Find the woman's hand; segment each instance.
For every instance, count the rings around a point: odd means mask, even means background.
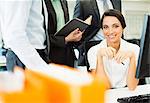
[[[98,56],[102,57],[105,56],[108,58],[112,59],[113,57],[117,62],[118,63],[124,63],[122,62],[128,58],[130,59],[134,56],[135,56],[133,52],[131,51],[120,51],[120,49],[117,53],[116,49],[115,49],[111,47],[106,47],[108,48],[100,48],[99,53],[98,51]]]
[[[111,59],[116,55],[116,49],[115,49],[111,47],[106,47],[108,48],[100,48],[100,49],[98,53],[98,55],[102,57],[103,56],[105,56]]]
[[[82,35],[84,31],[80,31],[78,27],[77,29],[76,29],[73,31],[66,37],[65,38],[66,43],[69,42],[77,42],[81,40],[82,36]]]
[[[131,59],[134,55],[135,54],[131,51],[118,51],[114,57],[114,58],[117,62],[118,63],[123,63],[124,60],[128,58],[130,58]]]

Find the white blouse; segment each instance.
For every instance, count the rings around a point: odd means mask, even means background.
[[[123,65],[122,63],[118,64],[114,59],[109,59],[105,57],[104,56],[103,60],[105,71],[107,75],[110,80],[111,84],[113,88],[123,87],[127,85],[126,80],[129,66],[130,60],[129,58],[124,61],[123,60]],[[88,53],[88,60],[90,65],[90,69],[96,69],[97,55],[97,51],[98,53],[99,48],[107,47],[106,39],[104,40],[99,44],[91,48]],[[119,51],[120,50],[126,51],[131,50],[135,53],[136,57],[136,61],[137,63],[140,48],[139,47],[138,45],[133,44],[129,43],[126,41],[122,39],[121,38],[121,43]]]

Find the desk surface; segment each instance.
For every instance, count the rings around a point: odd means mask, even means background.
[[[125,97],[133,96],[145,94],[150,94],[150,84],[145,84],[147,85],[141,85],[137,86],[137,88],[133,91],[131,91],[127,88],[129,87],[115,89],[111,89],[106,91],[105,96],[105,103],[118,103],[117,100],[118,98]]]

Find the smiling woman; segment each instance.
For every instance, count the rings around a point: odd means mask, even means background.
[[[90,66],[90,70],[96,74],[100,78],[106,81],[108,88],[115,88],[124,87],[127,85],[131,90],[136,88],[134,87],[136,87],[138,83],[138,79],[135,78],[135,74],[137,61],[139,53],[139,46],[134,44],[129,43],[126,41],[122,39],[121,39],[124,29],[126,26],[125,20],[123,16],[119,11],[112,9],[110,9],[103,14],[101,21],[101,27],[102,27],[105,38],[101,43],[91,48],[88,53],[88,58]]]
[[[108,46],[112,46],[112,47],[116,45],[112,45],[115,44],[117,41],[119,45],[119,41],[122,35],[123,29],[119,20],[115,17],[110,16],[106,16],[103,21],[103,30],[106,40],[107,38]],[[117,47],[116,49],[118,49]],[[112,22],[113,21],[115,22]]]

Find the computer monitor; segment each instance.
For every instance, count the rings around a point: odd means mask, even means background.
[[[141,37],[140,46],[140,51],[137,67],[136,74],[136,78],[143,79],[146,77],[150,77],[150,14],[149,16],[148,14],[144,16],[144,22],[143,29]]]

